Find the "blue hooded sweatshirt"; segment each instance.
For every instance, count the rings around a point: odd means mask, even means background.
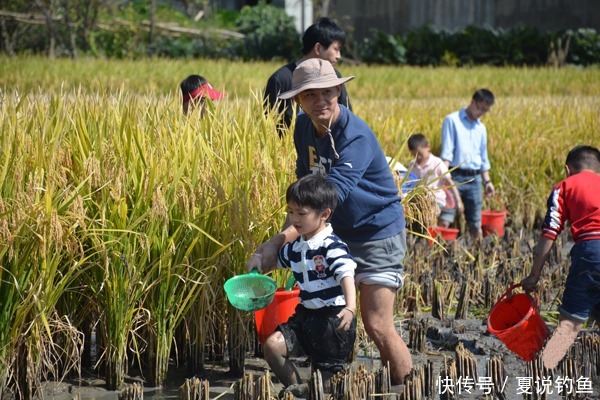
[[[334,211],[331,221],[334,231],[343,241],[358,242],[386,239],[400,233],[405,228],[405,222],[401,198],[384,154],[374,133],[366,123],[351,112],[345,106],[341,105],[338,119],[331,128],[331,136],[326,134],[323,138],[317,138],[317,132],[310,118],[304,113],[298,115],[294,133],[294,140],[297,154],[296,173],[298,178],[311,173],[322,173],[330,183],[334,184],[338,193],[338,205]]]

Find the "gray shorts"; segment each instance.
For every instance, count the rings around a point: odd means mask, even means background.
[[[456,213],[456,209],[455,208],[451,208],[441,207],[440,209],[440,213],[438,217],[438,219],[451,223],[453,223],[455,218]]]
[[[392,288],[398,290],[402,288],[403,284],[403,261],[406,251],[406,234],[404,230],[400,233],[392,237],[384,239],[365,242],[346,242],[349,247],[350,253],[357,264],[357,268],[355,272],[355,283],[358,288],[360,284],[373,285],[380,285]]]

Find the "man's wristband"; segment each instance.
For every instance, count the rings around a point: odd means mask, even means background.
[[[484,181],[483,185],[484,183],[484,187],[485,186],[493,182],[490,181],[492,180],[486,180],[488,181]]]
[[[353,315],[354,316],[356,315],[355,311],[350,308],[346,307],[343,309],[350,311]]]

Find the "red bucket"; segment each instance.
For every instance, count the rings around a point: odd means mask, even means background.
[[[510,287],[500,298],[493,307],[488,318],[488,331],[494,335],[504,343],[508,349],[512,351],[526,361],[530,361],[534,359],[542,348],[549,334],[547,326],[541,317],[537,308],[538,302],[537,295],[534,294],[535,299],[525,293],[520,293],[509,296],[513,289],[520,286],[518,283]]]
[[[505,216],[507,215],[507,211],[505,206],[501,199],[496,197],[497,199],[502,205],[504,209],[502,210],[482,210],[482,219],[481,224],[483,236],[486,236],[494,234],[498,235],[498,237],[504,237],[504,232]]]
[[[454,228],[446,228],[439,226],[429,227],[428,231],[431,237],[435,238],[440,237],[445,241],[450,242],[456,240],[459,230]],[[430,240],[428,244],[433,245],[433,241]]]
[[[283,288],[278,288],[275,293],[273,301],[265,308],[255,311],[255,320],[259,341],[261,344],[274,332],[278,325],[287,322],[290,316],[294,314],[296,306],[299,304],[299,299],[300,289],[297,287],[291,290],[286,290]]]
[[[500,211],[482,210],[482,228],[483,236],[494,234],[498,235],[498,237],[504,237],[504,222],[507,212],[506,210]]]

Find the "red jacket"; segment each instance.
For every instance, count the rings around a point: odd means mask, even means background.
[[[582,171],[563,180],[555,186],[547,201],[547,211],[542,230],[543,236],[553,240],[561,233],[567,220],[571,222],[571,234],[575,242],[590,240],[600,240],[600,175],[590,171]]]

